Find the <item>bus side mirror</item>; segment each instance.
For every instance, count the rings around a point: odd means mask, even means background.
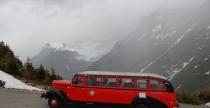
[[[72,81],[72,83],[73,85],[78,83],[78,81],[75,77]]]
[[[74,83],[72,84],[77,84],[79,82],[76,80],[72,82]]]

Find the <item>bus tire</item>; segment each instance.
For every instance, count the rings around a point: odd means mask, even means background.
[[[48,100],[48,104],[50,108],[62,108],[63,106],[62,102],[58,97],[54,96],[50,96]]]
[[[145,104],[139,104],[135,107],[138,108],[149,108],[149,106]]]

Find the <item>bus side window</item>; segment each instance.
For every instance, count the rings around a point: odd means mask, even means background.
[[[85,85],[90,86],[100,86],[101,78],[99,77],[88,77],[87,82],[87,84]]]
[[[84,79],[80,76],[75,76],[73,79],[72,83],[74,84],[72,85],[78,86],[82,86],[83,84]]]
[[[134,88],[134,81],[131,79],[127,79],[123,78],[122,80],[121,78],[120,85],[121,87],[126,88]]]
[[[165,89],[165,85],[161,82],[157,80],[153,79],[151,79],[150,82],[150,89],[159,90],[164,90]]]
[[[104,78],[103,81],[103,86],[108,87],[117,87],[118,86],[117,81],[117,79],[115,78]]]
[[[137,85],[136,86],[137,88],[142,89],[147,89],[148,87],[148,80],[146,79],[138,79],[136,82]]]

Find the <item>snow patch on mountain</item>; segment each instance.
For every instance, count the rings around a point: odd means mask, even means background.
[[[155,35],[155,33],[162,30],[162,24],[160,24],[156,26],[152,31],[153,31],[153,35]]]
[[[77,59],[84,59],[88,61],[94,61],[96,60],[105,54],[110,51],[111,48],[110,47],[102,48],[101,49],[101,44],[99,43],[85,43],[83,44],[79,47],[72,49],[72,50],[77,52],[81,55],[80,58]]]
[[[165,39],[170,37],[174,35],[173,34],[177,32],[176,28],[177,30],[176,26],[170,27],[172,26],[167,25],[163,26],[164,25],[160,24],[156,26],[152,31],[152,38],[155,38],[156,40],[161,39]],[[165,33],[161,31],[170,31],[167,33]]]
[[[54,49],[56,51],[67,51],[76,52],[80,55],[76,58],[79,60],[94,61],[96,60],[105,54],[109,51],[110,51],[111,48],[104,48],[100,50],[97,50],[97,47],[101,46],[100,45],[96,43],[95,44],[91,43],[82,43],[84,44],[79,47],[72,47],[72,46],[70,47],[65,44],[58,42],[51,42],[46,44],[45,44],[43,48],[44,49]]]
[[[197,69],[199,67],[196,65],[195,64],[194,69]]]
[[[141,69],[141,72],[143,72],[153,64],[160,59],[166,54],[167,54],[168,50],[169,51],[176,45],[185,37],[188,32],[192,31],[193,27],[195,27],[196,24],[193,24],[184,34],[179,37],[181,38],[179,38],[167,49],[157,58],[155,59],[144,67],[144,68]]]
[[[17,79],[10,75],[0,70],[0,80],[5,81],[6,82],[5,87],[6,88],[8,88],[21,89],[28,90],[42,91],[44,91],[40,89],[35,87],[30,86]]]
[[[208,72],[204,73],[206,75],[210,75],[210,69]]]
[[[197,26],[195,25],[197,24],[194,24],[188,29],[187,30],[179,39],[178,37],[178,40],[174,43],[178,44],[185,36],[188,32],[192,31],[193,27]]]
[[[175,90],[177,90],[181,88],[182,87],[181,83],[178,87],[177,86]]]
[[[178,39],[175,43],[177,44],[178,43],[183,39],[185,35],[183,35],[179,38]]]
[[[210,102],[208,103],[204,104],[208,107],[210,107]]]
[[[68,47],[66,47],[68,46],[62,43],[56,42],[50,42],[52,43],[48,43],[44,45],[43,49],[51,49],[65,51],[66,50],[70,51],[74,51],[75,50]]]
[[[207,61],[209,58],[207,57],[205,58],[204,58],[203,62]]]
[[[143,31],[142,35],[136,40],[140,41],[141,40],[147,35],[145,31]]]
[[[161,34],[160,31],[163,30],[163,25],[161,24],[157,25],[152,31],[153,36],[156,40],[160,39],[164,39],[168,37],[170,35],[168,34]]]
[[[190,58],[188,62],[184,62],[181,66],[182,67],[176,68],[172,71],[172,73],[169,77],[169,79],[170,81],[174,79],[175,75],[177,75],[179,73],[186,67],[194,60],[195,56],[191,57],[193,58]]]
[[[66,48],[66,46],[64,44],[56,42],[51,42],[53,43],[48,43],[44,46],[47,48],[53,48],[58,50],[61,49],[61,50]]]
[[[197,50],[202,50],[202,48],[201,47],[197,47]]]

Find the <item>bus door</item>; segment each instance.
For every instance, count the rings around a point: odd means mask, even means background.
[[[70,99],[76,101],[84,101],[84,90],[85,78],[86,77],[77,75],[73,78],[72,82],[72,86],[71,89],[69,89],[68,93],[70,94],[67,94],[69,98]]]

